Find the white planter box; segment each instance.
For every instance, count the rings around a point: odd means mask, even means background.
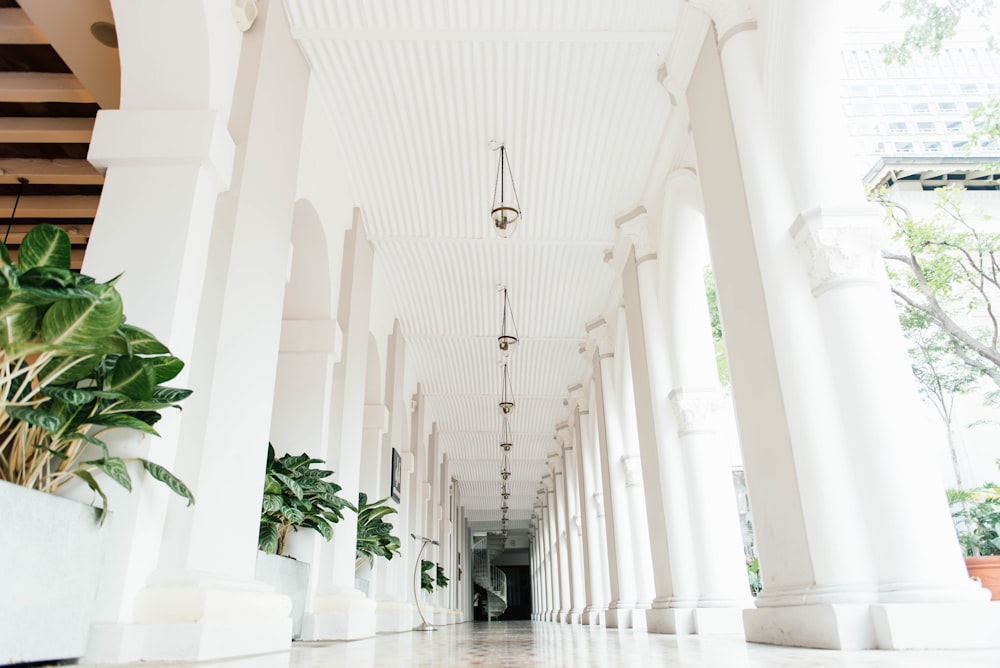
[[[3,582],[0,592],[0,664],[58,660],[78,658],[84,654],[97,591],[102,557],[102,546],[95,508],[87,505],[0,481],[0,572]]]
[[[278,593],[284,594],[290,597],[292,602],[291,616],[292,620],[292,638],[297,639],[301,637],[302,620],[305,607],[310,568],[310,564],[287,557],[258,551],[256,563],[255,578],[259,581],[272,585]]]

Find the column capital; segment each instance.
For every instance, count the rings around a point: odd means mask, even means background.
[[[650,237],[648,212],[644,206],[640,205],[616,219],[615,225],[623,239],[634,247],[637,264],[656,257],[656,249]]]
[[[716,428],[716,416],[721,406],[721,398],[717,389],[705,387],[687,388],[679,387],[673,389],[668,396],[678,421],[678,430],[681,435],[700,432],[714,432]]]
[[[626,486],[629,487],[642,486],[643,483],[640,456],[633,454],[626,454],[621,457],[621,461],[624,469]]]
[[[609,357],[613,357],[615,348],[615,342],[613,332],[604,317],[600,316],[586,325],[586,330],[590,339],[593,343],[602,359]]]
[[[755,9],[753,0],[689,0],[689,4],[709,16],[715,24],[719,48],[721,49],[726,41],[733,35],[746,29],[756,29],[757,14]]]
[[[795,243],[807,266],[813,294],[817,296],[831,289],[848,285],[879,285],[884,274],[880,248],[884,247],[884,231],[879,225],[874,210],[868,204],[834,209],[818,207],[802,212],[797,218],[790,231]]]
[[[577,383],[567,388],[572,403],[574,403],[581,414],[587,414],[589,411],[589,395],[588,388],[582,383]]]

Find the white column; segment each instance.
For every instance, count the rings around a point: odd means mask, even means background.
[[[595,480],[594,461],[591,451],[595,448],[591,419],[589,395],[579,383],[569,389],[571,396],[576,405],[572,417],[577,438],[575,456],[578,482],[582,537],[584,552],[585,606],[582,612],[581,623],[587,625],[600,625],[606,605],[604,582],[606,553],[602,548],[600,528],[604,518],[598,516],[594,495],[599,494],[600,484]]]
[[[573,566],[569,546],[569,523],[568,500],[566,494],[566,478],[561,447],[560,450],[549,455],[548,460],[553,476],[553,488],[552,492],[555,503],[558,541],[558,549],[560,568],[559,576],[561,597],[561,604],[559,617],[557,621],[565,623],[574,623],[574,613],[578,614],[573,597],[571,570]]]
[[[582,611],[586,604],[584,592],[585,588],[585,559],[582,541],[583,521],[580,505],[578,461],[577,457],[579,450],[578,431],[564,422],[556,431],[562,435],[562,458],[564,469],[563,481],[565,490],[567,527],[567,545],[571,596],[572,604],[568,621],[580,624]],[[575,421],[576,410],[574,406],[571,416]]]
[[[971,617],[981,624],[986,607],[969,603],[982,595],[965,580],[943,504],[921,448],[906,419],[913,393],[892,340],[899,340],[886,293],[874,289],[883,269],[872,270],[871,225],[850,201],[816,201],[815,194],[829,191],[791,174],[818,159],[783,147],[769,103],[807,114],[811,104],[777,90],[763,91],[759,75],[790,56],[769,44],[779,60],[761,60],[750,13],[742,3],[698,1],[715,19],[728,98],[760,272],[790,440],[785,458],[765,458],[747,448],[747,472],[757,524],[765,586],[755,609],[745,616],[748,639],[839,648],[973,645],[991,642],[979,628],[962,624]],[[775,2],[766,18],[798,40],[800,30],[830,29],[823,3],[807,2],[790,9]],[[808,59],[824,48],[821,34],[810,32],[795,55]],[[798,550],[777,549],[781,535],[801,544]],[[697,137],[719,129],[702,127],[692,112],[692,126]],[[767,496],[782,487],[795,489],[782,500]],[[732,377],[739,410],[740,395],[735,364]],[[899,455],[908,462],[905,476],[898,468]],[[825,176],[836,178],[836,159]],[[791,141],[810,141],[809,137],[796,135]],[[841,289],[860,276],[857,286]],[[719,285],[720,304],[727,299]],[[813,129],[819,118],[806,122]]]
[[[555,564],[555,553],[553,539],[553,525],[552,510],[544,477],[543,478],[543,487],[538,490],[542,497],[541,514],[544,540],[543,547],[543,556],[545,564],[546,600],[547,605],[544,614],[544,621],[554,621],[559,607],[557,572]]]
[[[287,598],[254,581],[257,526],[279,341],[287,259],[289,245],[309,71],[290,35],[284,12],[262,10],[256,31],[242,38],[236,110],[226,118],[233,80],[224,77],[204,85],[219,88],[217,106],[202,107],[204,91],[188,90],[187,106],[150,99],[137,100],[128,90],[121,109],[99,114],[89,158],[108,173],[83,271],[103,280],[126,270],[120,286],[130,321],[154,331],[189,367],[176,382],[196,389],[179,420],[161,424],[167,443],[146,440],[152,458],[169,467],[192,488],[198,502],[192,508],[143,491],[126,505],[115,505],[118,526],[130,531],[140,522],[139,540],[125,538],[109,561],[109,586],[103,590],[88,661],[203,660],[287,649],[290,639]],[[123,54],[133,53],[140,35],[128,31],[140,23],[130,7],[121,6]],[[213,13],[200,28],[217,30],[220,44],[237,47],[239,33]],[[192,2],[178,7],[178,17],[190,13]],[[244,627],[237,629],[230,620],[238,614]],[[207,267],[220,279],[206,282]],[[178,230],[177,236],[161,234],[163,229]],[[176,26],[181,40],[188,26]],[[164,87],[175,84],[165,72]]]
[[[614,360],[616,372],[615,387],[618,395],[624,450],[622,464],[625,468],[635,561],[633,566],[636,588],[636,601],[632,627],[645,629],[646,612],[655,596],[655,589],[644,483],[643,460],[640,454],[639,429],[636,412],[636,395],[632,375],[631,353],[627,323],[624,306],[620,306],[617,312],[617,323],[615,329],[616,354]]]
[[[631,628],[632,612],[635,605],[635,555],[628,498],[626,470],[622,462],[625,453],[614,385],[614,340],[604,319],[600,318],[587,325],[588,334],[594,341],[594,362],[595,394],[598,410],[598,429],[601,453],[600,461],[603,486],[603,500],[610,508],[605,514],[605,519],[610,586],[610,598],[605,617],[607,626],[611,628]]]

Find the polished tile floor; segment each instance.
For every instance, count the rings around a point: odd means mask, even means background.
[[[735,639],[664,636],[639,632],[532,622],[478,622],[443,627],[435,632],[416,632],[382,635],[375,638],[346,642],[296,643],[290,652],[240,659],[199,664],[199,668],[323,668],[331,666],[347,666],[351,668],[386,667],[400,668],[421,667],[515,666],[521,668],[560,666],[574,667],[599,666],[714,668],[770,668],[803,667],[836,668],[1000,668],[1000,650],[865,652],[842,652],[750,645]],[[153,668],[158,664],[144,663],[142,668]]]

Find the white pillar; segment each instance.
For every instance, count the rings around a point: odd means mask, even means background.
[[[614,340],[604,319],[600,318],[587,325],[588,334],[594,341],[594,362],[595,394],[597,401],[601,456],[600,461],[603,486],[603,500],[610,508],[605,514],[606,537],[610,582],[610,598],[605,617],[607,626],[611,628],[631,628],[632,612],[635,606],[635,553],[632,533],[626,474],[622,461],[625,454],[614,384]]]
[[[582,611],[586,604],[584,593],[585,587],[585,560],[582,542],[583,521],[580,506],[578,460],[577,455],[579,451],[578,430],[570,428],[567,423],[562,423],[556,431],[562,436],[562,458],[564,469],[563,483],[565,491],[566,507],[567,543],[571,597],[572,602],[568,622],[580,624]],[[575,422],[576,410],[574,406],[571,416]]]
[[[186,104],[135,95],[129,81],[121,109],[99,113],[89,158],[108,173],[83,271],[102,280],[126,270],[119,285],[130,321],[154,331],[190,367],[176,382],[197,390],[172,426],[167,418],[161,425],[166,443],[153,441],[149,457],[169,467],[191,487],[198,501],[191,509],[138,485],[139,495],[115,508],[117,526],[140,533],[115,546],[109,569],[87,657],[93,661],[202,660],[282,650],[290,644],[289,600],[253,580],[262,480],[278,350],[287,256],[291,227],[309,71],[290,35],[284,12],[262,9],[256,31],[241,38],[233,26],[207,10],[201,3],[179,4],[176,16],[194,20],[195,30],[216,30],[220,46],[241,49],[236,109],[226,118],[234,80],[223,77],[205,84],[217,99],[201,100],[207,91],[187,90]],[[189,25],[178,26],[147,3],[116,6],[126,64],[145,36],[151,53],[159,53],[156,20],[163,18],[182,40]],[[173,90],[183,65],[163,76],[164,90]],[[207,267],[222,276],[219,281],[206,281]],[[243,627],[237,630],[230,619],[240,614]],[[157,73],[147,69],[144,75],[155,81]]]
[[[601,625],[606,603],[604,582],[606,570],[606,553],[603,549],[600,529],[603,524],[603,517],[598,516],[594,494],[600,494],[600,484],[595,478],[595,467],[592,452],[595,448],[591,418],[589,395],[580,383],[570,388],[571,397],[576,404],[572,417],[578,445],[574,448],[578,482],[582,537],[584,552],[585,603],[580,623],[587,625]]]
[[[559,575],[561,598],[561,605],[557,621],[565,623],[573,623],[574,605],[571,572],[572,568],[571,555],[569,548],[569,514],[567,508],[568,502],[566,494],[565,473],[561,447],[560,450],[549,455],[548,459],[553,478],[553,484],[552,497],[555,503],[559,562],[560,566]]]
[[[674,384],[668,398],[673,411],[687,479],[688,503],[692,510],[693,546],[698,572],[697,633],[742,632],[740,609],[750,605],[745,561],[731,470],[724,445],[717,431],[720,402],[717,368],[711,334],[703,274],[707,253],[707,243],[696,177],[690,169],[681,169],[668,177],[661,247],[664,259],[660,264],[660,302],[666,327],[664,338],[672,343],[668,348]]]
[[[987,608],[970,602],[981,596],[964,578],[955,541],[921,446],[912,443],[906,414],[914,392],[903,380],[906,370],[890,341],[898,338],[887,296],[874,290],[871,230],[851,201],[815,201],[811,195],[827,189],[792,185],[796,151],[784,151],[769,103],[807,113],[809,104],[799,110],[797,99],[780,100],[783,90],[764,91],[760,79],[762,68],[751,12],[740,3],[698,1],[715,19],[724,76],[756,250],[790,440],[782,458],[770,458],[767,472],[760,452],[747,451],[747,472],[757,524],[765,586],[754,609],[745,615],[748,639],[838,648],[979,645],[992,642],[982,626]],[[798,30],[829,29],[823,4],[809,2],[791,9],[778,3],[768,6],[774,25]],[[816,41],[807,37],[796,54],[806,58],[824,46],[818,32]],[[698,113],[691,113],[696,139],[720,128],[699,127]],[[801,544],[798,550],[778,550],[781,536]],[[767,497],[782,487],[795,489],[781,501]],[[894,465],[901,452],[908,464],[905,476]],[[862,279],[855,287],[842,289],[843,278]],[[741,398],[734,364],[733,377],[738,410]],[[899,556],[899,549],[921,555],[915,559]],[[908,523],[918,518],[921,527],[914,533]],[[910,543],[893,541],[899,530]],[[780,19],[804,12],[784,26]],[[720,305],[727,300],[719,283]],[[703,63],[715,57],[703,51]],[[706,184],[720,175],[714,170]]]

